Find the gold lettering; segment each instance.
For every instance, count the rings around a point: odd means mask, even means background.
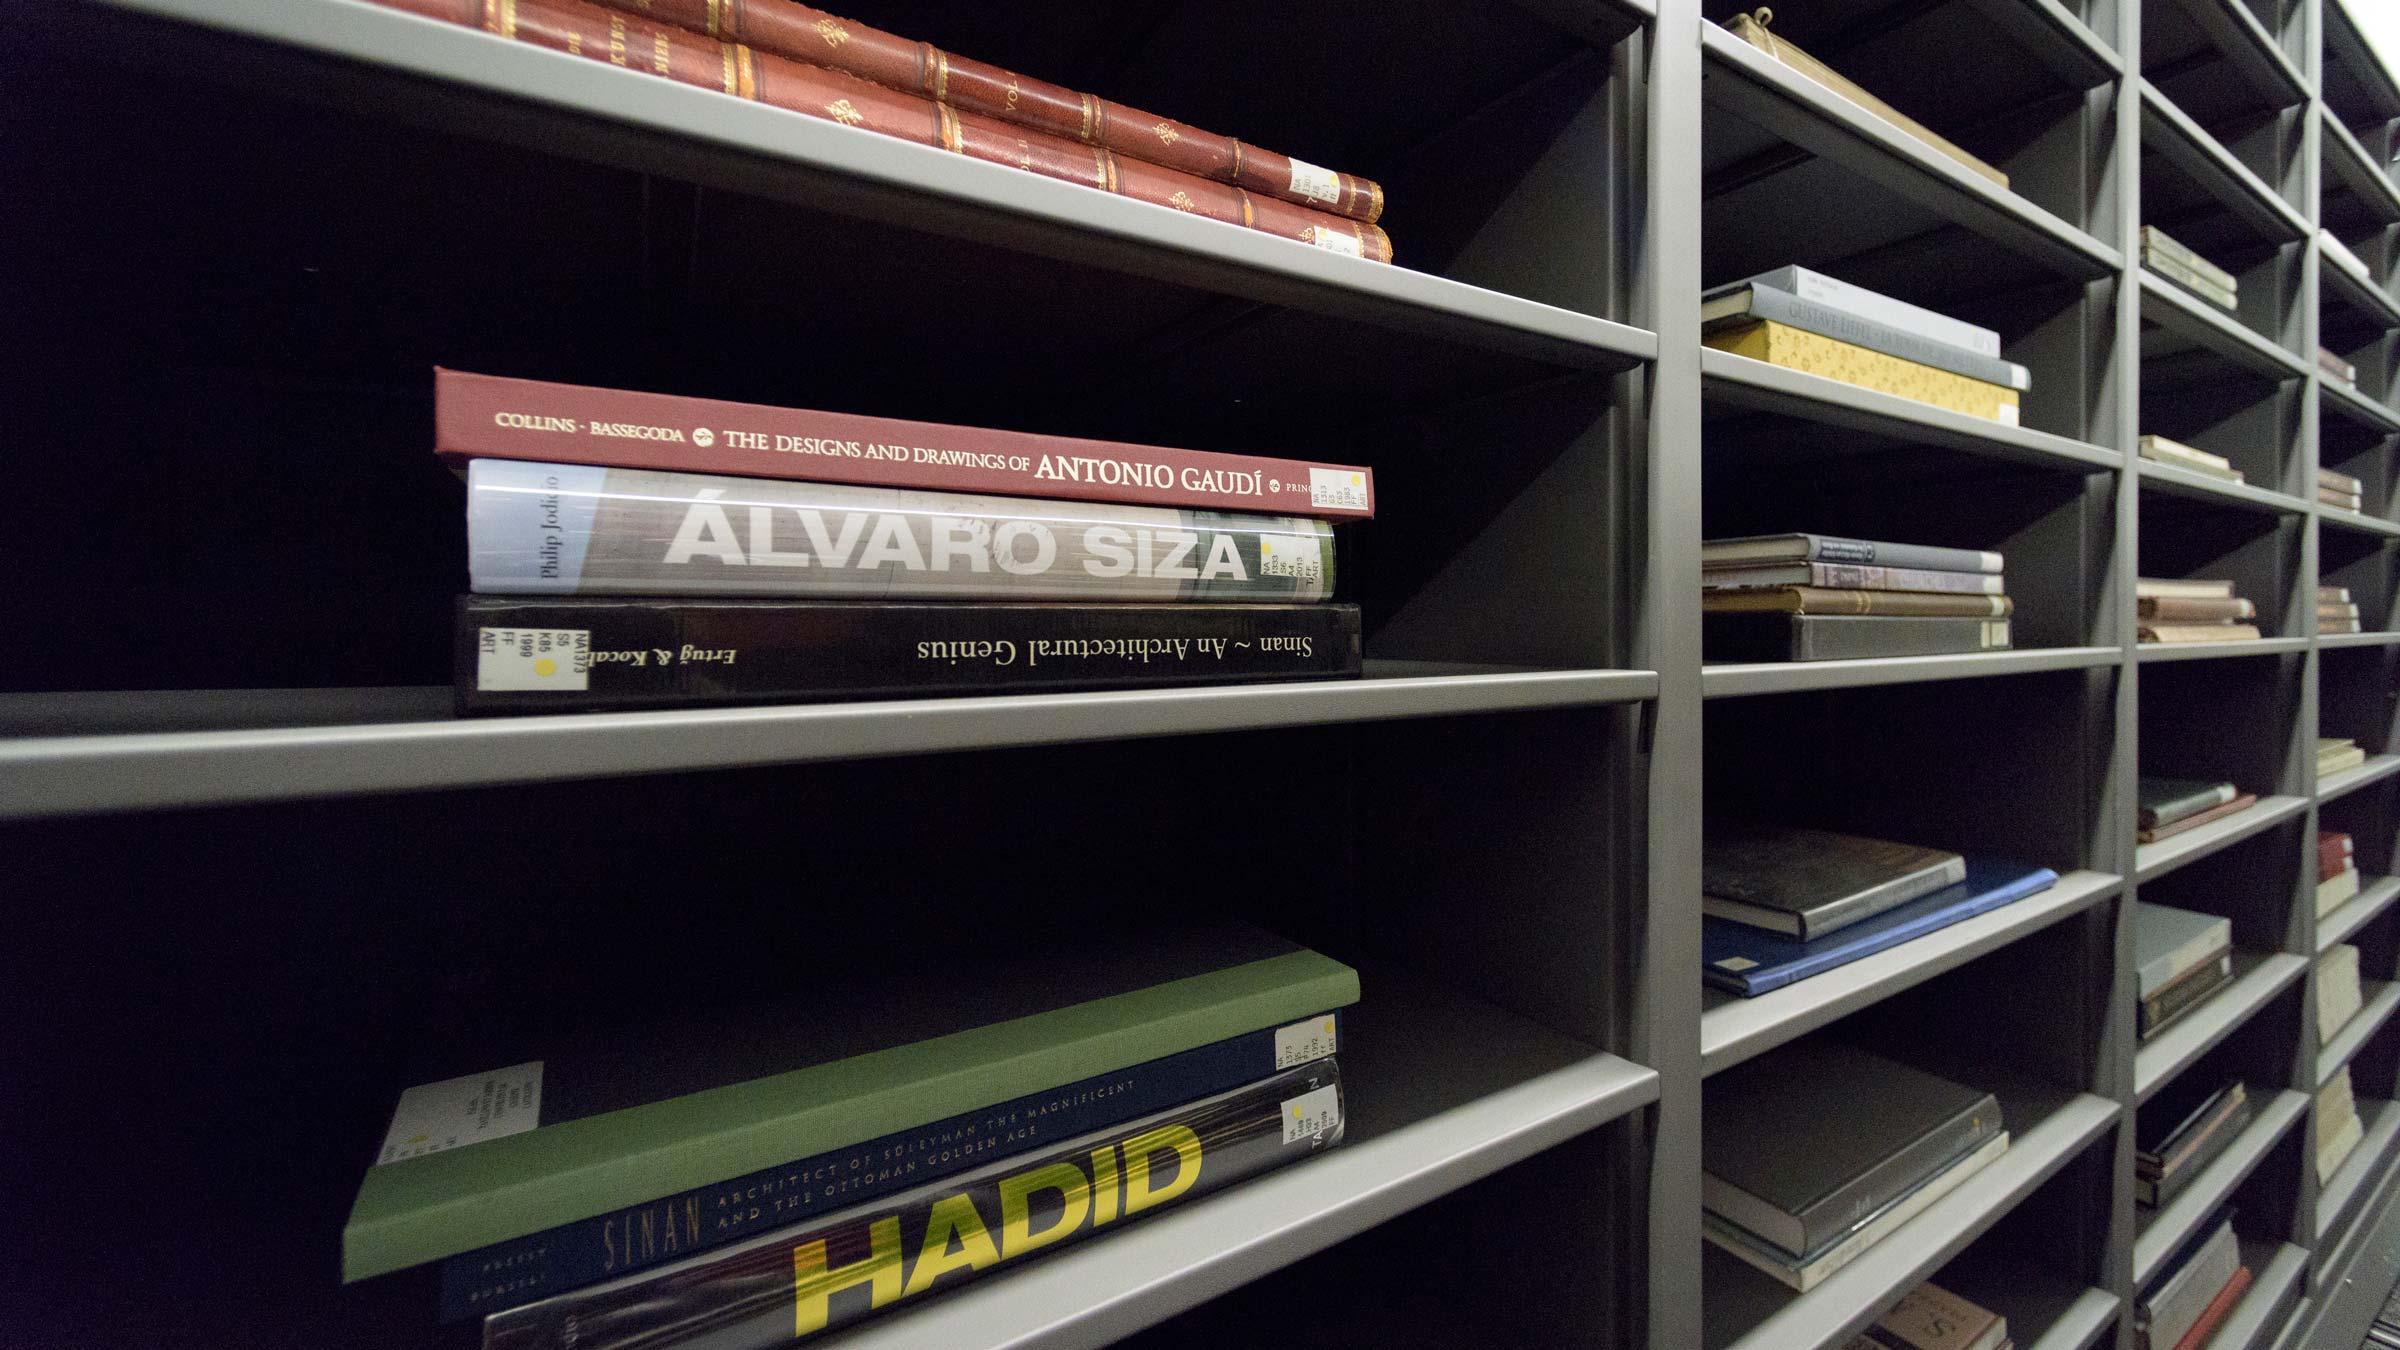
[[[1123,1146],[1126,1162],[1125,1191],[1125,1212],[1129,1217],[1149,1207],[1175,1199],[1189,1189],[1198,1179],[1202,1161],[1201,1144],[1195,1132],[1185,1125],[1169,1125],[1130,1139]],[[1151,1154],[1169,1150],[1178,1157],[1175,1177],[1163,1187],[1153,1189],[1151,1182]]]
[[[870,1307],[879,1308],[902,1297],[902,1254],[899,1219],[885,1216],[870,1223],[870,1255],[845,1267],[827,1267],[825,1240],[818,1239],[794,1248],[795,1336],[805,1336],[826,1328],[830,1295],[862,1283],[870,1287]]]
[[[610,32],[610,62],[621,67],[627,65],[626,56],[625,24],[623,18],[612,15],[609,20]]]
[[[1062,1238],[1081,1228],[1090,1208],[1089,1184],[1081,1169],[1071,1163],[1060,1163],[1001,1180],[998,1187],[1003,1217],[1001,1249],[1010,1260]],[[1062,1214],[1057,1222],[1037,1233],[1031,1230],[1029,1198],[1044,1190],[1058,1190],[1062,1198]]]
[[[815,31],[830,48],[837,48],[849,39],[850,35],[838,22],[828,17],[819,20],[814,26]]]
[[[836,121],[848,126],[856,126],[863,120],[863,116],[845,97],[825,106],[826,113]]]

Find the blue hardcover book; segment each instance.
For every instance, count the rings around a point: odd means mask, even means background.
[[[440,1319],[447,1323],[527,1303],[810,1218],[854,1207],[888,1191],[899,1191],[1246,1085],[1333,1053],[1339,1036],[1338,1011],[1285,1027],[1262,1029],[824,1154],[470,1251],[444,1261],[440,1273]]]
[[[1963,881],[1812,941],[1713,917],[1703,917],[1703,958],[1706,983],[1746,996],[1755,996],[1854,961],[2050,888],[2058,878],[2053,870],[2000,860],[1968,857]]]

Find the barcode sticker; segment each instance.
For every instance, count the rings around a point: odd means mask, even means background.
[[[523,628],[483,628],[479,630],[477,688],[481,690],[516,691],[583,691],[589,689],[590,631]]]
[[[1309,226],[1306,240],[1317,247],[1355,258],[1365,258],[1365,250],[1361,239],[1353,232],[1339,230],[1325,226]]]
[[[1327,1085],[1283,1102],[1283,1142],[1287,1145],[1303,1139],[1317,1138],[1340,1124],[1339,1088],[1334,1085]]]
[[[1309,471],[1311,507],[1363,510],[1369,506],[1364,473],[1311,467]]]
[[[1321,580],[1323,573],[1322,550],[1317,536],[1281,536],[1263,533],[1259,538],[1260,571],[1263,575],[1295,578],[1303,580]]]
[[[1336,1050],[1336,1018],[1330,1014],[1321,1017],[1279,1028],[1274,1037],[1274,1069],[1281,1071],[1333,1054]]]
[[[473,1074],[408,1089],[401,1096],[377,1162],[386,1164],[531,1130],[538,1126],[543,1062],[537,1061],[479,1074]]]
[[[1295,193],[1324,203],[1338,203],[1342,195],[1339,174],[1293,158],[1290,162],[1290,190]]]

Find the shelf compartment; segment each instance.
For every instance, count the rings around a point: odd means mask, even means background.
[[[2315,794],[2318,802],[2328,801],[2383,779],[2400,770],[2400,754],[2374,754],[2363,764],[2322,777],[2317,780]]]
[[[2358,895],[2340,905],[2316,923],[2315,949],[2321,955],[2333,946],[2345,941],[2388,908],[2395,898],[2400,898],[2400,877],[2376,877],[2364,886]]]
[[[2394,522],[2343,509],[2319,506],[2319,516],[2326,526],[2354,531],[2359,533],[2389,538],[2400,537],[2400,522]]]
[[[2276,795],[2262,797],[2253,808],[2155,843],[2136,846],[2136,882],[2151,882],[2186,864],[2244,840],[2303,812],[2310,802],[2305,797]]]
[[[2209,1343],[2213,1350],[2265,1350],[2269,1336],[2281,1328],[2281,1316],[2295,1304],[2308,1266],[2308,1251],[2290,1242],[2273,1243],[2243,1243],[2243,1263],[2255,1272],[2252,1284]]]
[[[2278,514],[2304,515],[2310,506],[2302,499],[2247,483],[2235,483],[2179,467],[2144,459],[2137,462],[2144,492],[2158,492],[2187,499],[2231,508]]]
[[[2309,644],[2308,638],[2271,638],[2241,639],[2204,643],[2165,643],[2139,644],[2136,649],[2136,659],[2143,664],[2294,653],[2305,650]]]
[[[2112,1320],[2119,1305],[2114,1295],[2025,1260],[2001,1258],[1981,1261],[1974,1251],[1939,1271],[1930,1281],[2007,1319],[2011,1339],[2019,1346],[2058,1346],[2068,1350],[2078,1350]]]
[[[2347,1219],[2354,1217],[2354,1204],[2384,1176],[2391,1161],[2395,1139],[2400,1139],[2400,1103],[2359,1098],[2357,1105],[2364,1136],[2320,1192],[2316,1212],[2316,1251],[2331,1253],[2339,1244],[2330,1240]]]
[[[2237,1030],[2306,972],[2308,963],[2299,956],[2283,953],[2268,954],[2237,949],[2233,955],[2234,974],[2230,984],[2154,1039],[2139,1046],[2136,1052],[2135,1083],[2137,1104],[2150,1098],[2159,1088]]]
[[[2121,649],[2101,647],[2034,648],[1988,653],[1812,662],[1728,663],[1705,665],[1702,671],[1703,697],[1712,698],[1938,681],[2113,666],[2121,657]]]
[[[2367,979],[2360,982],[2365,996],[2360,1010],[2341,1026],[2319,1052],[2315,1062],[2315,1083],[2320,1088],[2356,1056],[2362,1046],[2388,1023],[2395,1009],[2400,1007],[2400,981],[2387,982]]]
[[[1406,663],[1348,682],[525,717],[34,736],[0,740],[0,818],[202,805],[830,760],[1256,728],[1616,704],[1654,698],[1658,679],[1646,671],[1560,671],[1442,675]],[[169,719],[186,700],[209,708],[224,702],[198,695],[0,696],[0,722],[72,720],[79,706],[117,707],[146,699]],[[445,690],[419,697],[368,690],[371,707],[447,700]],[[351,691],[299,691],[299,700],[325,713]],[[256,702],[272,702],[276,691],[257,691]]]
[[[2010,1147],[1999,1158],[1807,1294],[1799,1295],[1713,1247],[1704,1254],[1706,1302],[1710,1324],[1702,1342],[1711,1350],[1835,1350],[1907,1290],[1929,1276],[2115,1124],[2121,1108],[2093,1094],[2017,1095],[1998,1093],[2011,1134]]]
[[[2051,889],[1753,999],[1714,990],[1704,990],[1701,1029],[1703,1075],[1716,1073],[1792,1040],[1891,995],[1910,988],[2100,902],[2119,891],[2120,879],[2104,872],[2076,871],[2064,874]]]
[[[2356,316],[2377,327],[2387,330],[2400,327],[2400,301],[2366,282],[2335,261],[2320,255],[2319,276],[2325,297],[2334,300],[2356,312]],[[2342,388],[2337,383],[2326,381],[2331,387]]]
[[[2104,1332],[2112,1328],[2122,1305],[2118,1296],[2097,1289],[2087,1289],[2071,1304],[2059,1313],[2039,1339],[2027,1345],[2025,1350],[2085,1350],[2097,1343]]]
[[[2308,237],[2308,220],[2148,80],[2140,81],[2142,144],[2164,157],[2252,232],[2267,241],[2295,241]]]
[[[1656,357],[1655,335],[1604,318],[1395,266],[1360,263],[1310,246],[660,79],[631,78],[607,65],[352,0],[231,7],[209,0],[110,0],[113,7],[259,40],[283,51],[245,51],[243,57],[307,53],[357,63],[339,75],[343,98],[487,135],[511,136],[555,153],[562,150],[677,179],[698,174],[738,183],[743,191],[790,198],[912,228],[928,229],[1323,314],[1578,368],[1618,371]],[[317,67],[307,83],[323,84],[327,73]]]
[[[2146,270],[2139,275],[2141,317],[2174,339],[2217,357],[2255,375],[2273,381],[2305,378],[2312,365],[2220,310]],[[2145,361],[2152,357],[2153,343],[2144,342]]]
[[[2400,433],[2400,414],[2372,400],[2352,387],[2327,380],[2319,380],[2318,387],[2322,393],[2322,406],[2374,434],[2383,435]]]
[[[2307,101],[2311,90],[2298,68],[2242,0],[2171,0],[2268,108],[2280,108]],[[2158,5],[2141,5],[2145,38],[2161,11]]]
[[[2133,1262],[2133,1280],[2136,1287],[2147,1285],[2164,1261],[2241,1185],[2308,1110],[2309,1095],[2287,1089],[2267,1099],[2240,1135],[2165,1207],[2149,1213],[2136,1238]]]
[[[2400,189],[2377,164],[2354,133],[2328,110],[2321,109],[2320,123],[2324,162],[2350,191],[2387,223],[2400,223]]]

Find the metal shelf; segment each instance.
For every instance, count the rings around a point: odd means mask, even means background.
[[[2240,0],[2181,0],[2181,6],[2247,83],[2273,108],[2307,101],[2311,92],[2310,86],[2265,28]]]
[[[2320,955],[2346,939],[2390,906],[2393,900],[2400,897],[2400,877],[2380,877],[2363,886],[2359,894],[2341,905],[2317,922],[2316,949]]]
[[[2073,647],[2027,649],[1984,653],[1811,662],[1729,663],[1702,667],[1703,695],[1712,698],[1974,678],[2113,666],[2122,656],[2119,648]]]
[[[2149,1212],[2136,1238],[2133,1261],[2133,1284],[2138,1288],[2148,1284],[2166,1258],[2177,1250],[2220,1206],[2306,1113],[2310,1098],[2304,1093],[2287,1089],[2265,1099],[2244,1131],[2164,1208]]]
[[[2249,809],[2154,843],[2136,846],[2136,882],[2147,883],[2195,859],[2204,857],[2307,810],[2309,798],[2281,795],[2265,797]]]
[[[2136,645],[2136,660],[2143,664],[2196,660],[2204,660],[2298,653],[2307,650],[2311,640],[2303,638],[2257,638],[2198,643],[2153,643]]]
[[[2302,515],[2308,512],[2311,504],[2297,497],[2245,483],[2237,483],[2146,459],[2138,459],[2137,468],[2145,491],[2156,491],[2169,495],[2219,506],[2283,515]]]
[[[2065,874],[2051,889],[1752,999],[1716,990],[1704,992],[1701,1031],[1703,1074],[1721,1071],[2084,910],[2119,891],[2120,878],[2099,872],[2076,871]]]
[[[2339,301],[2372,323],[2386,330],[2400,328],[2400,301],[2396,301],[2388,294],[2321,254],[2319,271],[2320,283],[2325,296]],[[2327,380],[2332,387],[2343,388],[2339,383]]]
[[[2321,131],[2324,161],[2351,191],[2356,196],[2390,223],[2400,223],[2400,189],[2374,161],[2356,135],[2336,117],[2319,105],[2318,118]]]
[[[2356,633],[2322,635],[2314,640],[2320,649],[2384,646],[2400,643],[2400,631],[2367,631]]]
[[[2310,231],[2306,216],[2281,197],[2147,79],[2139,81],[2144,146],[2157,151],[2196,182],[2248,228],[2271,242],[2306,239]]]
[[[2315,1083],[2320,1089],[2346,1064],[2352,1060],[2366,1041],[2380,1031],[2400,1005],[2400,981],[2390,982],[2361,980],[2363,999],[2361,1009],[2352,1015],[2321,1048],[2315,1063]]]
[[[2299,1288],[2308,1264],[2308,1252],[2299,1246],[2288,1242],[2273,1244],[2245,1244],[2245,1262],[2254,1272],[2253,1283],[2208,1344],[2216,1350],[2263,1350],[2267,1338],[2278,1329],[2277,1315]]]
[[[2087,88],[2123,75],[2123,64],[2117,53],[2060,0],[1973,0],[1974,7],[1983,19],[2030,51],[2063,82],[2077,88]]]
[[[2302,957],[2286,953],[2268,954],[2238,950],[2233,953],[2234,972],[2230,984],[2135,1052],[2135,1105],[2146,1102],[2157,1090],[2240,1027],[2270,1001],[2307,973],[2308,965]]]
[[[2315,797],[2320,802],[2329,801],[2389,776],[2400,771],[2400,754],[2371,755],[2364,763],[2316,779]]]
[[[2320,379],[2317,386],[2321,390],[2322,406],[2378,434],[2400,433],[2400,414],[2368,398],[2351,387]]]
[[[2139,275],[2141,317],[2178,338],[2266,379],[2274,381],[2305,378],[2313,365],[2244,325],[2238,319],[2144,269]]]
[[[2055,1319],[2039,1339],[2030,1343],[2025,1350],[2086,1350],[2100,1339],[2102,1334],[2113,1327],[2123,1302],[2117,1296],[2097,1289],[2087,1289]]]
[[[2363,1129],[2362,1138],[2320,1192],[2317,1208],[2316,1252],[2329,1254],[2337,1244],[2329,1241],[2345,1219],[2353,1217],[2353,1206],[2370,1187],[2384,1178],[2391,1162],[2395,1139],[2400,1139],[2400,1103],[2360,1098],[2356,1105]]]
[[[2387,537],[2400,537],[2400,522],[2393,522],[2342,509],[2319,506],[2319,516],[2325,525],[2354,531],[2359,533]]]
[[[1274,727],[1618,704],[1655,697],[1657,676],[1634,671],[1534,671],[1498,674],[1428,675],[1420,665],[1370,665],[1370,677],[1359,681],[667,711],[48,736],[0,740],[0,818],[191,806],[818,761]],[[161,716],[173,717],[177,696],[161,694]],[[10,700],[0,698],[0,724],[10,720]]]

